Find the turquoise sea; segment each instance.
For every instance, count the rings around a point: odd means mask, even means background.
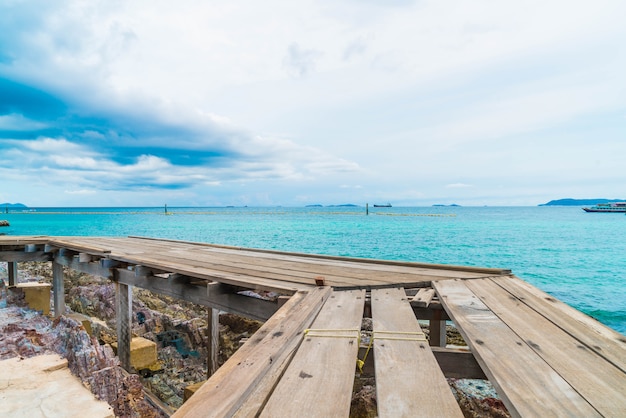
[[[370,208],[367,216],[364,207],[253,208],[168,208],[168,216],[162,208],[35,208],[25,212],[15,211],[0,214],[0,218],[10,221],[10,226],[0,228],[0,233],[15,235],[145,236],[297,252],[512,269],[514,274],[626,335],[626,216],[622,214],[585,213],[580,207],[415,207]]]

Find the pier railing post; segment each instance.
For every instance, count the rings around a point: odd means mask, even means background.
[[[8,274],[9,286],[15,286],[17,285],[18,277],[18,267],[17,269],[18,263],[16,262],[8,262]]]
[[[65,313],[65,298],[64,281],[64,277],[63,266],[55,262],[52,263],[53,283],[53,290],[54,294],[53,298],[54,304],[54,317],[57,318]]]
[[[117,346],[117,352],[120,364],[125,370],[130,371],[131,367],[130,356],[132,332],[132,287],[117,281],[115,285],[116,295],[116,316]]]

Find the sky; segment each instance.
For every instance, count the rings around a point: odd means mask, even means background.
[[[434,204],[533,206],[558,198],[626,198],[626,2],[619,0],[464,1],[458,0],[268,0],[264,1],[60,0],[0,0],[0,202],[21,203],[31,206],[287,206],[390,203],[396,206],[428,206]]]

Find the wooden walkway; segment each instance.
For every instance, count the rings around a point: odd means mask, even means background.
[[[519,279],[506,270],[322,256],[133,237],[4,237],[0,237],[0,261],[9,261],[9,281],[15,282],[17,261],[53,261],[55,315],[64,311],[62,266],[109,278],[116,283],[118,306],[118,341],[128,339],[129,287],[136,286],[222,310],[266,321],[264,325],[175,413],[175,417],[286,416],[348,416],[357,360],[362,357],[361,318],[371,316],[373,324],[371,354],[364,367],[374,370],[379,417],[423,416],[463,416],[444,378],[449,377],[470,377],[483,373],[492,382],[512,416],[626,417],[626,338]],[[451,318],[469,345],[470,353],[438,346],[445,337],[445,320]],[[270,301],[246,296],[246,290],[275,293],[282,296]],[[430,321],[430,342],[424,336],[417,319]]]

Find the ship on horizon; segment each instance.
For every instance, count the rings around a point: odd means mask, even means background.
[[[615,213],[626,213],[626,202],[614,202],[610,203],[599,203],[591,207],[583,207],[582,209],[586,212],[592,212]]]

